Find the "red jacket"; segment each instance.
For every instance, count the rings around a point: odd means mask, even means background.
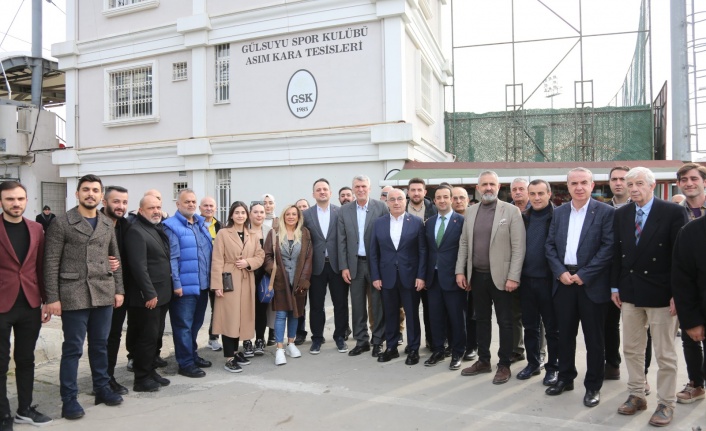
[[[42,226],[38,223],[25,218],[24,219],[29,231],[30,243],[29,249],[23,264],[20,264],[5,229],[4,223],[0,220],[0,313],[7,313],[15,303],[21,285],[30,305],[34,308],[41,306],[46,299],[43,276],[44,234]]]

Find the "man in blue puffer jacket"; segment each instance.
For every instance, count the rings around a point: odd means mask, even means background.
[[[174,296],[170,303],[170,318],[172,327],[176,358],[179,368],[179,374],[189,377],[204,377],[205,373],[201,368],[211,367],[212,363],[198,356],[196,339],[203,322],[207,305],[210,280],[210,269],[212,250],[211,236],[204,224],[204,218],[196,214],[197,202],[195,193],[187,188],[179,193],[177,203],[177,213],[163,222],[165,229],[170,241],[171,262]]]

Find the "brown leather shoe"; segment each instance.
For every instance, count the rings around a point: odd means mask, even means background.
[[[660,403],[654,413],[650,419],[649,424],[655,426],[660,427],[669,425],[671,423],[673,415],[673,408],[666,405]]]
[[[497,371],[495,375],[492,383],[497,385],[506,383],[511,377],[511,372],[509,367],[502,365],[498,365]]]
[[[478,360],[470,367],[463,369],[461,373],[462,376],[473,376],[477,375],[481,373],[490,373],[492,370],[491,364]]]
[[[639,411],[646,410],[647,406],[646,400],[634,395],[630,395],[625,403],[622,404],[618,409],[618,414],[629,415],[633,415]]]
[[[604,369],[604,379],[607,380],[620,380],[620,368],[618,367],[614,367],[606,362]]]

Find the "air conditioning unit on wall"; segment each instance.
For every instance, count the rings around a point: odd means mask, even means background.
[[[12,105],[0,104],[0,156],[27,156],[28,139],[31,135],[19,131],[19,114],[20,110],[31,113],[31,110],[22,108]],[[22,127],[26,127],[25,123]]]

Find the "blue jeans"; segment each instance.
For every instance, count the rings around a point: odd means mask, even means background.
[[[111,328],[113,307],[108,305],[101,307],[70,311],[63,311],[61,316],[64,339],[62,346],[62,354],[60,364],[60,394],[63,403],[77,398],[78,393],[77,378],[78,364],[83,352],[83,346],[87,334],[88,338],[88,352],[93,384],[93,390],[97,393],[109,384],[109,377],[107,372],[108,366],[107,340]]]
[[[277,343],[284,343],[284,339],[285,321],[286,321],[287,330],[288,338],[295,338],[296,336],[298,324],[298,319],[293,318],[293,311],[276,311],[275,324],[275,339]]]
[[[197,335],[204,321],[205,312],[208,304],[208,290],[201,290],[199,295],[186,295],[179,297],[174,296],[171,300],[169,305],[170,319],[172,327],[175,350],[175,356],[180,369],[189,369],[195,366],[194,360],[197,356]]]

